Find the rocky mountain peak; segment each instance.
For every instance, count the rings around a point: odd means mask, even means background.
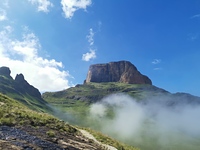
[[[11,72],[9,68],[4,66],[2,67],[0,67],[0,75],[2,75],[10,78],[11,76],[10,77]]]
[[[23,93],[30,93],[28,94],[34,97],[38,97],[36,98],[41,99],[41,94],[38,89],[31,85],[25,80],[24,75],[20,73],[21,74],[17,74],[15,78],[15,84],[16,82],[15,87],[17,89],[19,89],[17,90]]]
[[[18,82],[24,82],[25,81],[24,76],[23,74],[17,74],[15,78],[15,81]]]
[[[113,62],[102,64],[95,64],[90,66],[89,69],[85,83],[91,82],[95,82],[99,83],[104,82],[119,82],[131,84],[148,84],[152,85],[152,81],[146,76],[141,74],[137,69],[131,62],[127,61],[119,61],[117,62]]]
[[[9,92],[11,92],[23,95],[23,94],[27,94],[41,101],[43,101],[42,97],[41,99],[41,94],[38,89],[28,83],[25,79],[23,74],[17,74],[14,80],[13,79],[10,75],[11,74],[11,70],[7,67],[0,67],[0,75],[4,77],[1,77],[0,80],[0,92],[4,93]],[[8,78],[3,78],[6,77]]]

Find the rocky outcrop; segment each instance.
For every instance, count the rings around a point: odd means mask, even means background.
[[[0,75],[2,75],[8,77],[9,78],[13,78],[10,76],[11,72],[10,69],[7,67],[0,67]]]
[[[11,75],[10,77],[11,72],[9,68],[7,67],[0,67],[0,75],[4,76],[10,79],[10,81],[3,79],[3,78],[1,79],[3,84],[5,85],[6,83],[8,86],[8,83],[10,87],[14,87],[15,90],[23,94],[27,94],[26,93],[30,95],[39,99],[43,99],[41,98],[41,94],[38,89],[29,84],[24,78],[23,74],[17,74],[14,81]]]
[[[41,98],[41,94],[38,89],[29,84],[24,78],[23,74],[17,74],[15,78],[15,87],[19,92],[24,93],[28,93],[30,95],[39,99],[43,99]]]
[[[141,74],[133,64],[132,64],[128,61],[121,61],[117,62],[112,62],[104,64],[99,64],[91,65],[89,69],[85,83],[94,82],[100,83],[103,82],[119,82],[131,84],[148,84],[152,85],[152,81],[146,76]]]
[[[35,110],[39,110],[39,111],[43,109],[49,110],[48,106],[46,106],[46,102],[42,99],[41,94],[38,89],[28,83],[25,79],[23,74],[17,74],[14,80],[10,75],[12,73],[8,67],[0,67],[0,93],[2,93],[6,95],[8,95],[12,98],[17,100],[28,106],[30,108]],[[34,104],[36,105],[33,105]]]

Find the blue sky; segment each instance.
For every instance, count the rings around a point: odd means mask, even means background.
[[[167,90],[173,93],[178,92],[185,92],[200,96],[199,86],[200,68],[200,0],[137,0],[111,0],[107,1],[99,0],[7,0],[1,0],[0,7],[0,66],[7,66],[11,68],[13,78],[18,73],[23,73],[27,81],[39,89],[41,92],[62,90],[77,84],[81,84],[86,77],[88,69],[91,64],[101,63],[105,63],[113,61],[126,60],[132,62],[138,69],[143,74],[147,75],[152,81],[154,85]]]

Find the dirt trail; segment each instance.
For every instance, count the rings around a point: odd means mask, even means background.
[[[96,143],[99,144],[99,145],[107,150],[117,150],[115,147],[108,145],[102,143],[97,140],[93,135],[86,131],[81,129],[78,129],[85,137],[92,140]]]

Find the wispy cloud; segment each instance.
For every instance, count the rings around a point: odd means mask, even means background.
[[[152,64],[157,65],[155,64],[160,64],[161,63],[161,59],[154,59],[152,62]]]
[[[92,28],[90,28],[89,33],[90,34],[85,37],[87,38],[90,45],[91,47],[94,43],[94,33]]]
[[[7,19],[7,15],[5,10],[4,9],[0,9],[0,21],[8,20]]]
[[[101,21],[98,21],[98,31],[101,31],[102,23]]]
[[[86,8],[92,4],[92,1],[90,0],[61,0],[61,3],[64,14],[66,18],[71,19],[73,16],[75,12],[76,11],[80,9],[82,9],[86,10]]]
[[[199,37],[199,33],[191,33],[189,34],[188,35],[188,40],[193,41],[197,40]]]
[[[90,61],[91,59],[95,59],[96,57],[96,52],[93,47],[94,43],[94,36],[95,34],[92,28],[89,29],[89,34],[85,37],[88,39],[89,47],[89,52],[86,53],[82,55],[82,60],[85,61]]]
[[[40,11],[47,13],[49,12],[49,7],[53,7],[53,3],[52,3],[48,0],[27,0],[30,2],[35,5],[37,5],[37,10]]]
[[[155,59],[151,62],[154,66],[155,65],[157,66],[152,70],[159,71],[157,70],[162,70],[162,68],[158,66],[161,62],[163,60],[159,59]]]
[[[88,52],[82,55],[82,60],[85,61],[90,61],[92,59],[96,58],[96,51],[91,49],[90,48],[90,52]]]
[[[200,16],[200,14],[197,14],[193,16],[192,15],[191,19],[195,18],[199,18]]]
[[[13,28],[9,26],[5,26],[0,32],[0,66],[9,66],[12,71],[12,78],[13,76],[14,78],[17,73],[22,73],[24,74],[27,81],[31,84],[38,88],[42,92],[46,91],[50,91],[61,90],[68,88],[70,86],[67,77],[71,77],[68,71],[64,71],[63,65],[62,62],[59,62],[54,59],[48,59],[41,56],[39,56],[38,52],[40,51],[42,47],[41,46],[39,40],[35,34],[33,32],[29,31],[27,27],[24,29],[23,33],[22,40],[14,39],[12,38],[14,34]]]
[[[153,69],[153,70],[157,71],[158,70],[162,70],[162,68],[158,67]]]
[[[9,8],[9,4],[8,0],[4,0],[6,1],[2,2],[3,6],[7,8]]]

